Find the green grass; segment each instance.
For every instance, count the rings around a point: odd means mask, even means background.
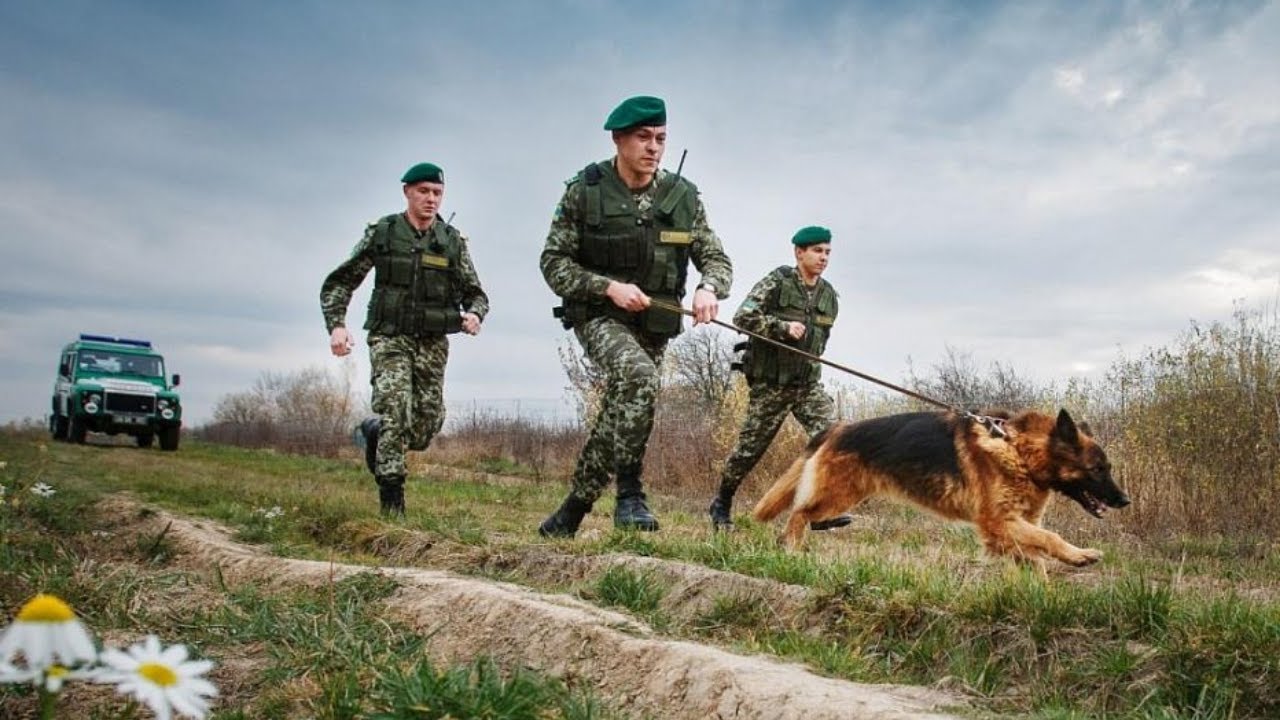
[[[103,493],[125,490],[164,507],[225,522],[242,538],[294,556],[383,563],[383,545],[393,548],[415,530],[492,557],[538,544],[568,554],[624,553],[683,562],[808,588],[811,597],[806,627],[791,627],[770,616],[759,602],[729,594],[694,618],[663,611],[664,585],[656,575],[614,566],[580,582],[540,582],[540,589],[576,592],[596,603],[632,612],[663,632],[805,663],[819,672],[860,681],[948,685],[972,696],[982,712],[1041,718],[1263,718],[1280,716],[1280,607],[1274,597],[1233,593],[1233,586],[1276,577],[1277,559],[1271,555],[1208,539],[1152,547],[1100,545],[1108,554],[1102,566],[1047,582],[984,559],[971,531],[887,507],[872,526],[814,539],[810,552],[786,553],[775,542],[776,529],[745,521],[734,534],[711,534],[701,513],[671,499],[653,498],[664,525],[659,534],[612,531],[605,499],[584,526],[583,539],[544,543],[532,531],[564,494],[561,484],[486,484],[415,477],[409,484],[409,518],[389,525],[376,517],[376,495],[359,463],[287,456],[191,442],[176,454],[55,444],[40,452],[35,437],[0,434],[0,459],[9,461],[0,482],[10,486],[40,478],[59,489],[43,507],[24,498],[21,513],[0,514],[0,599],[11,607],[39,587],[68,594],[92,621],[124,626],[154,619],[132,599],[180,591],[198,581],[165,566],[172,555],[164,537],[142,538],[130,553],[142,569],[116,569],[109,582],[76,567],[88,531],[83,510]],[[239,634],[199,636],[212,649],[265,643],[271,627],[297,651],[271,659],[272,678],[322,678],[323,703],[339,718],[375,677],[337,668],[332,658],[409,652],[360,622],[379,602],[374,581],[339,586],[330,597],[256,598],[226,592],[221,616],[201,618],[202,626],[236,628]],[[415,687],[493,684],[482,668],[414,670],[393,662],[396,684]],[[296,707],[296,699],[266,693],[262,706]],[[268,521],[260,510],[279,505],[285,514]]]
[[[247,463],[251,482],[269,475],[284,483],[296,482],[298,470],[342,480],[347,473],[334,465],[219,448],[198,448],[183,459],[206,484],[197,486],[171,470],[149,469],[143,462],[134,474],[115,468],[115,459],[128,457],[111,448],[49,447],[31,439],[0,435],[0,482],[6,489],[0,504],[0,603],[8,616],[36,592],[52,592],[68,602],[95,633],[136,639],[149,632],[190,647],[193,657],[213,659],[221,665],[249,662],[254,669],[238,676],[237,687],[225,688],[212,719],[313,717],[322,719],[487,717],[536,720],[623,718],[581,690],[527,669],[503,670],[485,658],[454,667],[437,667],[426,659],[429,639],[387,617],[382,603],[397,589],[395,582],[375,572],[362,573],[321,588],[272,593],[248,585],[232,588],[168,565],[174,556],[164,530],[128,540],[105,536],[106,521],[93,506],[107,492],[126,489],[165,505],[196,513],[199,503],[213,516],[236,527],[241,538],[261,542],[299,542],[317,553],[314,537],[337,537],[325,528],[362,517],[337,503],[269,490],[240,494],[239,502],[225,500],[230,468]],[[69,683],[60,706],[65,717],[133,717],[124,706],[76,705],[78,688]],[[31,685],[0,685],[0,717],[28,714],[36,702]],[[36,481],[48,482],[57,491],[51,498],[38,498],[29,491]],[[261,511],[279,505],[289,508],[283,516],[269,519]],[[145,453],[133,453],[133,460],[151,460]],[[325,514],[310,518],[304,506]]]

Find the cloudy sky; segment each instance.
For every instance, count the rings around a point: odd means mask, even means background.
[[[0,6],[0,398],[0,422],[46,412],[59,348],[80,331],[151,338],[182,375],[189,423],[207,420],[219,396],[250,387],[261,372],[345,366],[329,355],[317,297],[322,277],[348,254],[367,220],[403,208],[398,177],[414,161],[434,160],[448,173],[444,210],[465,233],[494,309],[480,336],[454,341],[446,391],[450,404],[559,398],[565,385],[555,350],[566,336],[549,314],[555,300],[537,272],[537,260],[563,181],[587,163],[612,154],[603,119],[618,101],[633,94],[658,94],[669,102],[669,167],[688,149],[684,173],[695,181],[736,268],[735,287],[721,317],[727,320],[753,282],[790,257],[788,238],[799,225],[823,224],[835,232],[831,279],[842,295],[842,314],[828,357],[891,380],[942,358],[948,345],[1045,380],[1100,374],[1117,356],[1171,341],[1190,321],[1226,318],[1235,302],[1270,303],[1280,296],[1280,8],[1277,2],[792,3],[736,0],[632,3],[591,1],[188,3],[5,0]],[[362,332],[360,351],[346,370],[368,382]],[[363,323],[366,284],[348,315],[353,328]]]

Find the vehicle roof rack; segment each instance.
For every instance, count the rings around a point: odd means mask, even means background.
[[[151,342],[147,340],[131,339],[81,333],[79,339],[83,341],[89,341],[122,344],[130,345],[147,348],[152,348]]]

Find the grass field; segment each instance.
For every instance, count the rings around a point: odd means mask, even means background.
[[[327,460],[187,442],[178,453],[52,443],[37,432],[0,433],[0,483],[7,489],[0,510],[0,599],[8,616],[37,591],[64,597],[104,639],[131,640],[149,631],[189,645],[220,664],[213,674],[224,694],[214,718],[495,717],[628,717],[628,707],[609,698],[608,688],[578,688],[533,670],[503,669],[482,660],[459,667],[434,667],[420,659],[423,639],[381,614],[395,582],[374,573],[341,580],[328,591],[273,592],[223,585],[191,571],[163,537],[111,535],[100,501],[121,492],[147,505],[228,525],[240,541],[263,545],[274,555],[379,565],[420,565],[567,594],[631,614],[665,636],[796,661],[824,675],[863,682],[941,687],[967,698],[974,716],[1061,718],[1280,718],[1280,601],[1273,586],[1280,575],[1280,554],[1199,537],[1149,546],[1115,533],[1099,544],[1107,559],[1089,570],[1053,569],[1048,583],[984,556],[971,531],[891,505],[868,506],[848,530],[814,536],[808,552],[790,555],[775,546],[775,529],[747,522],[732,535],[712,535],[699,501],[653,497],[664,530],[656,535],[614,532],[603,501],[574,541],[544,542],[533,529],[563,496],[563,484],[533,481],[515,465],[473,467],[502,475],[437,470],[410,478],[407,519],[388,523],[377,517],[375,490],[356,458]],[[29,688],[0,686],[0,717],[21,717],[32,708]],[[68,697],[89,717],[112,717],[107,697]],[[28,491],[38,481],[57,492],[42,500]]]

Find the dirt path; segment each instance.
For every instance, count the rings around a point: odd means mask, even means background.
[[[801,667],[760,656],[743,656],[696,643],[664,639],[635,619],[562,595],[538,593],[519,586],[464,577],[445,572],[413,568],[379,568],[401,584],[397,593],[387,600],[389,610],[430,638],[429,648],[434,660],[452,664],[487,655],[508,666],[525,666],[584,685],[631,712],[665,718],[833,719],[838,718],[949,718],[944,709],[964,706],[960,698],[932,689],[897,686],[864,685],[820,677]],[[226,582],[295,589],[299,584],[318,587],[371,568],[363,566],[278,558],[229,539],[229,533],[215,523],[157,512],[146,521],[155,529],[169,526],[168,536],[195,567],[208,571],[219,568]],[[685,588],[672,588],[676,595],[698,597],[692,572]],[[629,558],[640,567],[663,562],[645,558]],[[118,511],[131,501],[113,500]]]

